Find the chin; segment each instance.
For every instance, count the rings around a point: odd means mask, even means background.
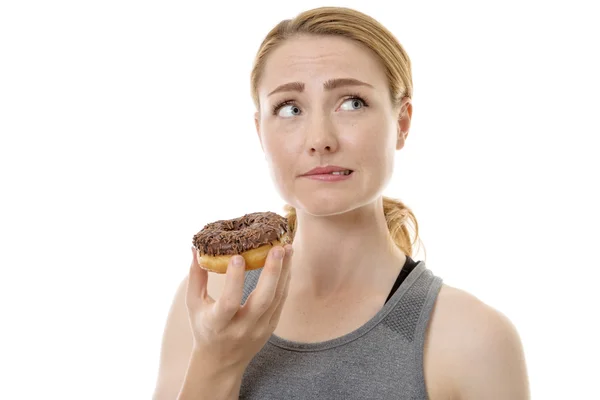
[[[353,210],[361,206],[361,203],[355,200],[347,198],[319,198],[317,195],[308,199],[297,199],[298,208],[311,215],[316,216],[328,216],[342,214]]]
[[[369,204],[376,200],[382,189],[381,185],[378,185],[376,180],[367,185],[355,184],[350,187],[340,185],[339,187],[315,186],[314,182],[304,182],[300,185],[287,186],[279,186],[279,193],[287,204],[310,215],[317,216],[332,216],[347,213],[356,210]]]

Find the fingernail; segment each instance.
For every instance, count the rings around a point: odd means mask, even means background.
[[[243,257],[239,256],[235,256],[233,259],[233,265],[237,267],[242,266],[244,261]]]

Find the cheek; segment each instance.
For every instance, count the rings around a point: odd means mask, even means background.
[[[382,168],[389,168],[390,159],[393,159],[395,152],[395,140],[387,124],[378,123],[376,120],[372,120],[367,124],[355,131],[354,135],[348,138],[348,144],[354,149],[357,156],[357,161],[371,168],[379,166],[379,167],[371,172],[375,174]]]
[[[299,166],[297,164],[298,158],[302,151],[302,142],[298,140],[298,136],[288,131],[280,130],[270,129],[264,132],[263,139],[263,145],[270,172],[276,184],[282,189],[293,176]]]
[[[303,145],[302,133],[300,124],[286,123],[274,123],[266,125],[263,131],[263,146],[267,157],[275,163],[289,163],[293,156],[300,153]]]
[[[389,175],[393,168],[393,153],[390,154],[388,148],[384,147],[384,143],[378,143],[374,141],[360,148],[363,150],[359,152],[359,166],[367,175],[367,179],[374,184],[382,179],[386,176]]]

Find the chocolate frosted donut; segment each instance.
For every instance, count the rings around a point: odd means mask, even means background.
[[[238,218],[227,220],[221,220],[207,224],[202,230],[194,235],[193,244],[198,252],[199,264],[205,269],[220,273],[225,273],[230,257],[239,253],[245,258],[247,270],[260,268],[264,266],[264,262],[270,248],[290,242],[288,234],[288,226],[287,219],[273,212],[255,212]]]

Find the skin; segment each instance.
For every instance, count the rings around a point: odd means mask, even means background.
[[[290,39],[270,53],[258,87],[260,110],[255,117],[256,129],[275,185],[283,199],[297,209],[298,227],[293,243],[294,255],[287,267],[291,276],[278,323],[273,333],[286,339],[303,342],[317,342],[345,335],[364,324],[381,309],[406,258],[391,240],[382,210],[382,192],[392,177],[396,152],[403,148],[409,131],[413,105],[406,97],[397,108],[392,105],[384,71],[377,57],[367,49],[344,38],[311,36]],[[435,303],[427,330],[424,353],[424,375],[429,398],[433,400],[529,399],[529,387],[522,345],[518,333],[509,319],[467,292],[444,284]],[[188,372],[196,377],[188,382],[193,385],[198,376],[191,368],[204,357],[194,357],[194,340],[186,307],[187,276],[178,289],[164,331],[155,399],[176,399]],[[327,164],[345,167],[354,171],[348,180],[337,182],[319,182],[299,176],[313,168]],[[211,274],[206,277],[208,294],[218,302],[235,294],[225,275]],[[327,89],[323,85],[339,78],[360,80],[368,85],[341,85]],[[291,82],[301,82],[302,92],[296,84],[270,94],[278,88]],[[290,101],[274,113],[272,109],[283,101]],[[226,385],[217,381],[213,386],[218,388]]]
[[[256,116],[256,127],[275,185],[283,199],[297,209],[299,227],[294,238],[295,264],[303,266],[294,270],[294,287],[301,289],[308,295],[323,299],[345,292],[354,293],[365,286],[365,282],[375,285],[380,273],[395,277],[400,269],[391,267],[403,261],[403,253],[390,244],[390,239],[384,216],[380,211],[382,204],[381,193],[392,177],[395,153],[403,147],[409,130],[412,105],[407,97],[400,110],[392,108],[385,75],[377,59],[358,45],[340,38],[297,38],[287,42],[270,55],[258,88],[261,110]],[[298,176],[313,168],[327,164],[342,166],[353,170],[352,178],[342,182],[324,183]],[[322,88],[326,81],[338,78],[355,78],[371,86],[343,86],[330,91]],[[290,82],[304,83],[304,92],[286,91],[268,95],[279,86]],[[293,103],[285,106],[273,116],[272,107],[291,98]],[[352,99],[349,93],[359,94],[367,103],[368,107]],[[339,243],[344,243],[344,252],[339,252]],[[373,265],[379,265],[379,270],[375,271]]]
[[[409,132],[412,109],[411,99],[405,97],[397,108],[391,103],[386,74],[376,55],[360,45],[344,38],[304,36],[288,40],[269,56],[258,88],[260,108],[255,117],[256,129],[276,187],[283,199],[297,209],[298,227],[294,241],[295,254],[291,269],[293,277],[280,322],[274,334],[296,341],[316,342],[344,335],[364,324],[382,307],[405,257],[391,242],[382,210],[382,193],[392,177],[395,153],[403,148]],[[428,329],[425,348],[425,371],[427,388],[431,399],[527,399],[529,391],[522,345],[514,326],[505,316],[464,291],[443,284]],[[299,176],[315,167],[330,164],[354,170],[349,180],[338,182],[320,182]],[[339,78],[352,78],[367,85],[340,85],[332,89],[324,87],[326,83]],[[291,82],[302,83],[275,91],[279,87]],[[285,105],[273,112],[273,108],[286,101]]]

